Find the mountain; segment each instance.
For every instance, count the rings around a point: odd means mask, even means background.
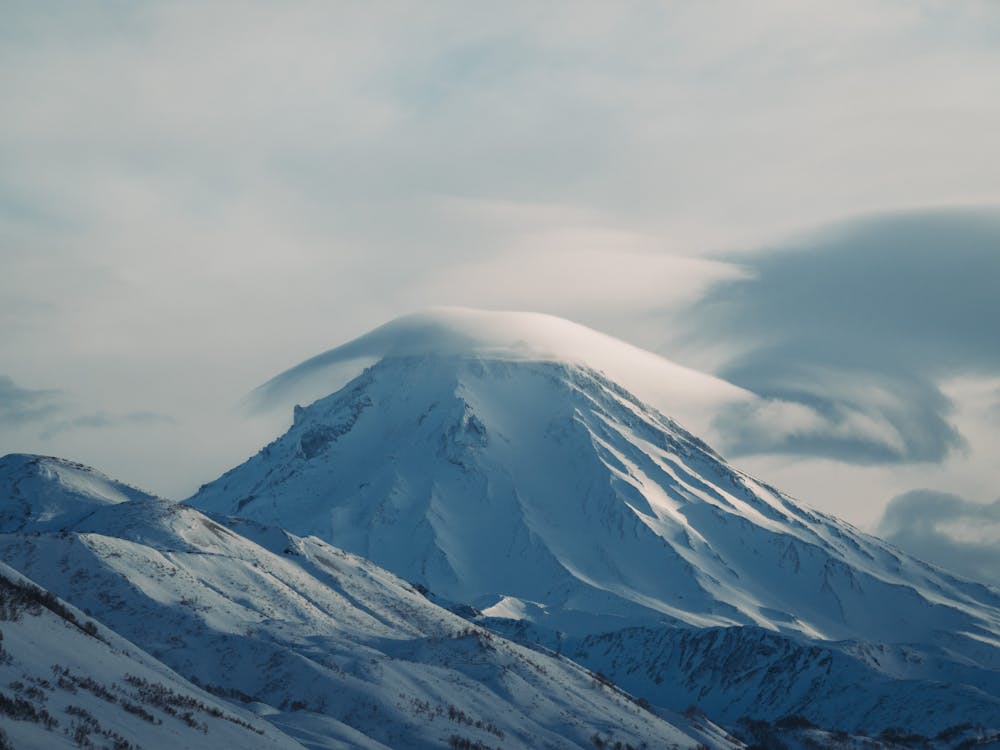
[[[593,748],[595,738],[609,747],[735,747],[718,726],[655,710],[565,658],[524,647],[469,622],[431,602],[414,586],[369,562],[320,541],[245,520],[211,518],[186,505],[145,495],[98,507],[53,529],[47,501],[35,509],[22,491],[27,470],[43,498],[75,493],[48,467],[63,463],[33,456],[5,458],[6,474],[0,473],[0,507],[15,506],[24,510],[19,530],[0,534],[0,559],[80,609],[106,626],[205,690],[251,709],[263,721],[309,748]],[[77,661],[68,663],[73,673],[130,690],[127,678],[105,675],[102,664]],[[76,467],[77,478],[112,481],[85,467]],[[140,744],[162,748],[165,734]],[[60,654],[78,647],[70,638],[60,645]],[[125,493],[127,488],[111,483],[110,489]],[[14,653],[22,662],[23,645]],[[230,746],[254,746],[235,741]]]
[[[265,393],[327,374],[362,353],[371,364],[345,386],[294,413],[293,427],[251,459],[204,487],[188,502],[211,513],[238,516],[329,541],[427,588],[441,599],[470,604],[490,627],[562,650],[657,702],[678,707],[677,700],[709,701],[734,721],[733,711],[757,712],[771,718],[802,711],[815,720],[868,729],[884,727],[902,709],[914,728],[935,732],[966,719],[1000,727],[1000,592],[927,565],[829,515],[815,511],[731,466],[702,441],[595,367],[565,353],[559,331],[576,352],[616,350],[603,335],[543,318],[452,311],[404,319],[299,366],[264,386]],[[696,404],[715,388],[667,364],[661,370],[677,404],[689,389]],[[649,352],[639,357],[623,344],[616,351],[651,366]],[[855,685],[850,700],[831,685]]]
[[[89,467],[59,458],[29,455],[11,454],[0,458],[0,474],[6,486],[0,511],[0,532],[58,529],[103,507],[137,499],[150,498],[147,493],[116,481]]]
[[[0,748],[44,748],[105,747],[123,750],[172,746],[206,750],[222,747],[252,748],[256,750],[302,750],[302,746],[263,720],[196,687],[133,645],[8,567],[0,563]]]

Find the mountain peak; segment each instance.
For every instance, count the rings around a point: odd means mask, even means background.
[[[112,479],[95,469],[83,464],[56,457],[27,454],[7,454],[0,459],[0,532],[53,530],[67,527],[89,514],[103,507],[137,499],[149,499],[152,495]]]

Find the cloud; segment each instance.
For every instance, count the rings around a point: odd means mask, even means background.
[[[877,529],[877,534],[915,556],[970,578],[997,585],[1000,580],[1000,499],[988,504],[975,503],[952,494],[923,489],[917,489],[895,497],[888,505]]]
[[[80,414],[77,407],[63,390],[49,389],[31,389],[20,386],[9,376],[0,374],[0,432],[15,430],[20,435],[23,427],[34,428],[42,439],[47,440],[59,434],[79,430],[107,429],[134,426],[151,426],[171,424],[176,420],[167,415],[148,410],[137,410],[121,413],[102,411]]]
[[[1000,276],[1000,210],[955,209],[892,214],[847,223],[779,247],[741,256],[747,276],[717,286],[691,310],[693,323],[685,338],[690,347],[706,340],[718,349],[730,346],[730,357],[719,366],[720,375],[760,395],[766,402],[720,416],[719,429],[730,436],[726,451],[735,455],[774,453],[823,456],[860,464],[942,461],[965,442],[950,418],[954,407],[939,384],[960,374],[1000,374],[996,323],[1000,318],[1000,296],[995,285]]]
[[[0,425],[5,424],[10,425],[46,420],[62,408],[61,394],[58,390],[32,390],[17,385],[9,376],[0,374]]]
[[[173,424],[176,420],[166,415],[148,411],[135,411],[122,414],[111,414],[104,412],[97,412],[54,421],[48,424],[42,432],[42,437],[48,439],[61,433],[84,429],[107,429],[134,426],[142,427]]]

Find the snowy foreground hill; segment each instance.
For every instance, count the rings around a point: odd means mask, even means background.
[[[302,749],[302,745],[281,733],[271,724],[204,691],[200,690],[130,643],[49,594],[5,565],[0,564],[0,682],[0,721],[2,742],[13,748],[61,748],[107,746],[118,749],[166,747],[205,748],[232,747],[279,750]]]
[[[746,392],[581,327],[545,316],[450,310],[401,319],[280,375],[255,394],[260,403],[319,400],[295,411],[289,432],[182,504],[153,497],[81,466],[57,459],[14,455],[0,459],[0,560],[80,610],[76,616],[156,672],[161,683],[248,722],[267,722],[267,741],[316,748],[730,748],[746,743],[768,748],[996,747],[1000,730],[1000,591],[953,577],[741,473],[664,413],[707,431],[713,410],[748,399]],[[92,674],[113,692],[133,690],[130,665],[109,666],[92,637],[38,609],[1,627],[7,639],[32,635],[29,617],[41,617],[72,634],[73,675]],[[53,666],[7,647],[14,660],[1,665],[3,699],[14,701],[17,669],[35,677]],[[129,741],[148,748],[190,744],[116,729]],[[86,704],[102,726],[121,727],[118,708]],[[214,733],[244,725],[194,718]],[[54,690],[48,703],[64,713],[68,698]],[[14,727],[14,720],[0,702],[0,727]]]
[[[411,585],[375,565],[314,538],[305,539],[248,521],[217,522],[188,506],[148,496],[129,500],[129,490],[86,468],[51,458],[8,456],[0,460],[0,497],[23,499],[26,485],[44,486],[40,518],[24,512],[16,531],[0,534],[0,555],[8,564],[86,612],[78,621],[95,619],[151,654],[147,656],[112,635],[98,643],[42,610],[43,633],[31,617],[0,623],[13,660],[0,667],[4,700],[60,676],[53,667],[68,667],[70,680],[97,679],[118,702],[93,700],[85,686],[72,695],[38,695],[39,704],[63,722],[55,730],[75,726],[64,705],[81,705],[104,727],[113,727],[127,742],[147,748],[204,746],[205,742],[175,742],[183,726],[149,707],[149,713],[164,725],[136,727],[120,721],[121,708],[138,687],[125,674],[167,686],[176,693],[194,693],[207,707],[218,705],[203,689],[243,707],[224,709],[255,727],[271,722],[266,738],[275,746],[296,746],[286,735],[311,748],[579,748],[604,743],[609,747],[734,747],[722,731],[707,721],[676,716],[671,721],[572,662],[517,645],[432,603]],[[258,747],[265,741],[234,739],[225,717],[213,721],[205,738],[215,747]],[[0,700],[0,724],[14,738],[39,728],[4,710]],[[111,739],[93,735],[96,746],[117,747]],[[91,512],[80,514],[87,496],[92,498]],[[55,500],[63,490],[67,499],[65,509]],[[253,724],[245,718],[249,710],[260,715]],[[16,747],[56,747],[43,742]],[[195,711],[197,726],[209,721]]]

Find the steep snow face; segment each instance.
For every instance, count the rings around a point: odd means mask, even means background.
[[[0,696],[0,736],[8,740],[4,747],[29,748],[100,747],[129,748],[184,747],[192,750],[231,747],[278,750],[300,750],[304,747],[263,720],[196,687],[133,645],[0,563]]]
[[[36,455],[10,454],[0,458],[0,532],[23,531],[39,531],[60,528],[100,508],[136,499],[149,498],[147,493],[116,481],[91,468],[63,459]]]
[[[665,721],[572,662],[514,644],[433,604],[411,585],[375,565],[314,538],[304,538],[248,521],[216,521],[185,505],[149,497],[102,508],[57,532],[0,534],[0,558],[81,608],[182,674],[220,694],[246,699],[262,717],[311,748],[461,747],[590,748],[593,735],[638,747],[693,747],[706,738],[703,730],[689,732]],[[708,744],[719,749],[734,746],[719,733]]]
[[[462,308],[438,308],[398,318],[356,339],[303,362],[260,387],[254,394],[255,403],[291,409],[292,405],[310,403],[340,388],[367,367],[384,359],[417,356],[474,356],[511,361],[555,361],[584,365],[600,371],[699,434],[710,435],[712,418],[726,406],[751,401],[751,393],[718,378],[679,365],[662,357],[586,327],[558,317],[536,313],[487,311]]]
[[[190,503],[210,511],[241,516],[329,540],[447,598],[472,604],[491,616],[523,619],[574,634],[597,633],[632,625],[676,624],[694,626],[752,625],[821,640],[932,641],[942,633],[958,633],[970,646],[990,643],[991,663],[1000,667],[1000,597],[995,589],[954,579],[830,517],[801,506],[779,492],[730,467],[706,445],[602,375],[574,364],[434,351],[431,355],[386,358],[336,393],[296,412],[292,429],[253,458],[200,490]]]

